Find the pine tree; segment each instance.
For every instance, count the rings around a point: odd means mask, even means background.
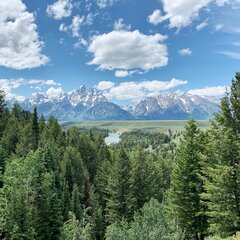
[[[74,214],[75,213],[69,212],[68,220],[65,222],[63,226],[61,231],[60,240],[77,240],[82,239],[82,229],[79,219],[78,221]]]
[[[0,91],[0,113],[1,115],[3,111],[6,106],[5,95],[5,94],[1,89]]]
[[[205,207],[200,200],[200,196],[203,192],[203,182],[201,178],[202,172],[202,159],[201,148],[199,144],[199,138],[200,131],[197,127],[195,120],[190,120],[185,128],[183,135],[183,139],[180,144],[176,157],[176,166],[173,171],[170,192],[169,190],[169,195],[171,203],[172,211],[176,217],[180,227],[186,232],[187,239],[193,239],[200,240],[204,239],[206,233],[207,227],[207,219],[205,215]]]
[[[38,148],[39,132],[39,128],[38,121],[37,110],[35,106],[34,109],[34,110],[31,121],[32,138],[33,150],[35,150]]]
[[[33,150],[32,131],[31,124],[27,123],[19,125],[21,126],[19,132],[19,140],[16,147],[16,152],[18,156],[22,157],[26,157],[31,150]]]
[[[77,184],[74,184],[72,193],[71,196],[72,194],[71,205],[72,211],[75,215],[77,219],[81,219],[82,215],[82,206],[81,201],[82,196],[79,190],[79,186],[78,188]]]
[[[149,153],[145,152],[141,149],[138,149],[133,152],[132,157],[131,165],[130,180],[130,195],[134,200],[129,208],[131,207],[132,211],[136,211],[143,207],[143,205],[147,202],[153,197],[157,197],[161,201],[162,199],[161,178],[155,163],[154,164],[153,159],[148,157]]]
[[[8,163],[4,177],[4,184],[3,189],[0,195],[0,199],[4,199],[3,210],[4,221],[0,224],[7,234],[7,239],[14,239],[18,240],[25,239],[44,239],[48,240],[58,239],[61,222],[61,218],[60,203],[57,189],[55,185],[54,174],[46,170],[44,162],[42,162],[41,153],[39,150],[34,153],[30,153],[26,158],[20,159],[14,159]]]
[[[39,133],[41,134],[43,131],[46,125],[45,119],[43,115],[42,114],[39,120]]]
[[[239,144],[240,138],[240,74],[238,72],[232,82],[231,91],[224,96],[221,101],[220,112],[216,114],[216,118],[210,131],[210,139],[208,148],[208,160],[205,172],[206,175],[205,180],[205,186],[206,192],[202,197],[208,201],[208,206],[209,210],[208,214],[210,217],[210,230],[215,233],[225,236],[231,235],[240,230],[240,187],[239,183],[240,179],[240,146]]]
[[[112,165],[110,173],[108,177],[108,181],[106,189],[107,193],[106,213],[107,219],[109,223],[113,223],[118,221],[122,219],[122,218],[131,219],[132,215],[132,212],[130,208],[132,204],[133,199],[129,196],[130,186],[130,171],[131,167],[129,158],[124,150],[120,149],[117,153],[115,157],[113,165]]]

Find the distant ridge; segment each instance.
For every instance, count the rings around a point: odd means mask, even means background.
[[[149,97],[135,104],[121,107],[118,105],[108,101],[102,92],[95,88],[89,89],[82,85],[79,88],[67,93],[62,93],[56,97],[49,96],[45,93],[38,93],[31,99],[27,99],[20,103],[16,99],[12,99],[9,104],[11,108],[15,101],[19,103],[22,108],[32,111],[34,106],[37,107],[39,114],[43,114],[47,118],[53,116],[59,120],[64,121],[115,120],[186,120],[190,118],[194,118],[200,120],[208,119],[212,117],[212,113],[218,111],[219,99],[211,97],[193,95],[186,93],[179,94],[177,93],[164,93],[154,97]]]
[[[136,119],[149,120],[186,120],[190,118],[194,118],[199,120],[203,120],[211,118],[213,112],[217,112],[218,110],[219,99],[212,97],[193,95],[186,93],[180,93],[182,94],[174,93],[164,93],[154,97],[149,97],[143,100],[136,104],[132,105],[125,106],[124,109],[132,114]]]

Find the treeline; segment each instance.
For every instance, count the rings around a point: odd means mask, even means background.
[[[203,131],[198,128],[194,120],[189,121],[177,147],[171,141],[174,137],[169,134],[156,135],[160,146],[155,148],[154,152],[143,148],[140,142],[141,137],[145,143],[147,136],[143,137],[138,131],[134,136],[137,140],[136,147],[124,145],[120,143],[109,147],[104,143],[104,133],[96,131],[84,131],[74,128],[63,130],[55,119],[51,118],[45,121],[44,117],[38,118],[36,108],[33,113],[22,110],[18,105],[14,105],[13,110],[7,110],[3,92],[0,96],[0,239],[23,240],[41,239],[46,240],[93,240],[97,239],[116,240],[177,240],[184,239],[189,240],[218,239],[235,235],[240,229],[240,112],[240,76],[238,72],[232,83],[231,92],[221,99],[221,111],[217,114],[209,130]],[[125,138],[134,143],[127,134]],[[154,138],[151,132],[150,138]]]
[[[171,141],[171,147],[174,149],[176,146],[172,140],[173,140],[177,137],[178,133],[173,133],[169,128],[169,131],[165,133],[164,132],[149,130],[139,130],[135,129],[135,130],[123,132],[121,135],[121,140],[120,144],[123,148],[127,149],[132,148],[136,148],[136,146],[141,147],[139,148],[145,149],[149,148],[153,150],[154,150],[165,144],[169,144]]]

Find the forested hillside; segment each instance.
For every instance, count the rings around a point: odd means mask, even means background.
[[[232,83],[231,91],[221,99],[221,111],[217,113],[210,129],[206,131],[199,129],[193,119],[189,121],[180,137],[180,142],[176,144],[176,134],[170,130],[166,133],[149,133],[136,131],[132,134],[124,134],[120,143],[108,146],[104,142],[104,132],[95,130],[84,131],[74,127],[64,131],[52,116],[46,122],[44,117],[38,116],[36,107],[33,113],[23,110],[16,103],[11,110],[7,109],[3,91],[0,95],[0,239],[13,240],[131,240],[171,240],[238,239],[236,235],[240,229],[240,91],[240,73],[237,73]]]

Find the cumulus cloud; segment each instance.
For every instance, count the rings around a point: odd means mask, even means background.
[[[112,87],[107,89],[104,93],[107,98],[110,99],[125,100],[138,101],[145,98],[149,96],[155,96],[159,94],[160,92],[169,90],[170,89],[175,88],[182,85],[187,84],[187,81],[179,80],[174,78],[173,80],[167,81],[151,80],[153,81],[147,80],[139,82],[123,82],[117,85],[112,82]]]
[[[186,48],[179,50],[179,54],[182,56],[190,56],[192,54],[192,50],[189,48]]]
[[[160,34],[150,35],[144,35],[137,30],[135,31],[113,31],[109,33],[96,36],[93,37],[91,42],[88,48],[88,51],[93,54],[93,59],[89,63],[89,65],[98,65],[100,70],[128,70],[141,69],[145,71],[166,66],[168,63],[168,55],[167,46],[163,42],[167,37]]]
[[[60,31],[69,32],[71,33],[72,37],[80,37],[81,33],[80,35],[80,28],[85,19],[83,15],[83,17],[81,17],[78,15],[77,15],[73,17],[72,22],[69,26],[66,26],[63,22],[60,26],[59,29]]]
[[[28,85],[29,86],[32,88],[39,88],[42,86],[52,86],[61,85],[61,84],[56,82],[53,80],[42,80],[30,79],[19,78],[15,79],[0,79],[0,89],[4,91],[6,94],[8,99],[21,97],[19,98],[23,99],[23,96],[17,96],[16,94],[12,93],[13,90],[19,88],[19,87]]]
[[[193,89],[188,91],[188,93],[193,95],[208,96],[221,96],[225,94],[229,89],[229,87],[225,86],[217,86],[215,87],[208,87],[200,89]]]
[[[118,30],[116,31],[123,30],[130,30],[131,29],[131,25],[127,25],[123,23],[123,19],[121,18],[117,20],[116,20],[114,24],[114,30]]]
[[[110,81],[102,81],[98,83],[97,88],[97,89],[101,90],[105,90],[110,89],[113,87],[114,87],[115,83]]]
[[[69,0],[59,0],[54,3],[50,5],[47,6],[47,12],[48,16],[52,17],[57,20],[62,19],[62,18],[71,16],[72,12],[73,6],[72,2]]]
[[[159,24],[166,19],[162,16],[162,15],[160,10],[158,9],[156,10],[155,10],[152,14],[148,16],[148,22],[154,25],[158,25]]]
[[[196,30],[199,31],[200,31],[206,27],[208,26],[208,20],[206,20],[196,26]]]
[[[28,12],[24,3],[20,0],[9,0],[7,1],[0,1],[0,66],[17,69],[22,69],[38,67],[45,64],[49,61],[48,57],[42,54],[43,42],[39,40],[38,34],[36,30],[38,26],[34,23],[35,19],[34,14]]]
[[[59,87],[60,88],[56,88],[53,87],[49,88],[46,92],[46,93],[49,98],[55,98],[59,96],[63,91],[63,89]]]
[[[169,20],[169,28],[178,28],[178,29],[189,26],[194,20],[198,18],[200,11],[205,8],[209,7],[210,4],[215,4],[220,7],[221,7],[226,4],[235,4],[240,1],[238,0],[184,0],[161,0],[163,5],[163,9],[165,13],[166,14],[162,16],[160,11],[158,10],[154,11],[154,12],[151,16],[151,23],[156,24],[157,24],[165,20]],[[150,21],[150,16],[149,19]]]

